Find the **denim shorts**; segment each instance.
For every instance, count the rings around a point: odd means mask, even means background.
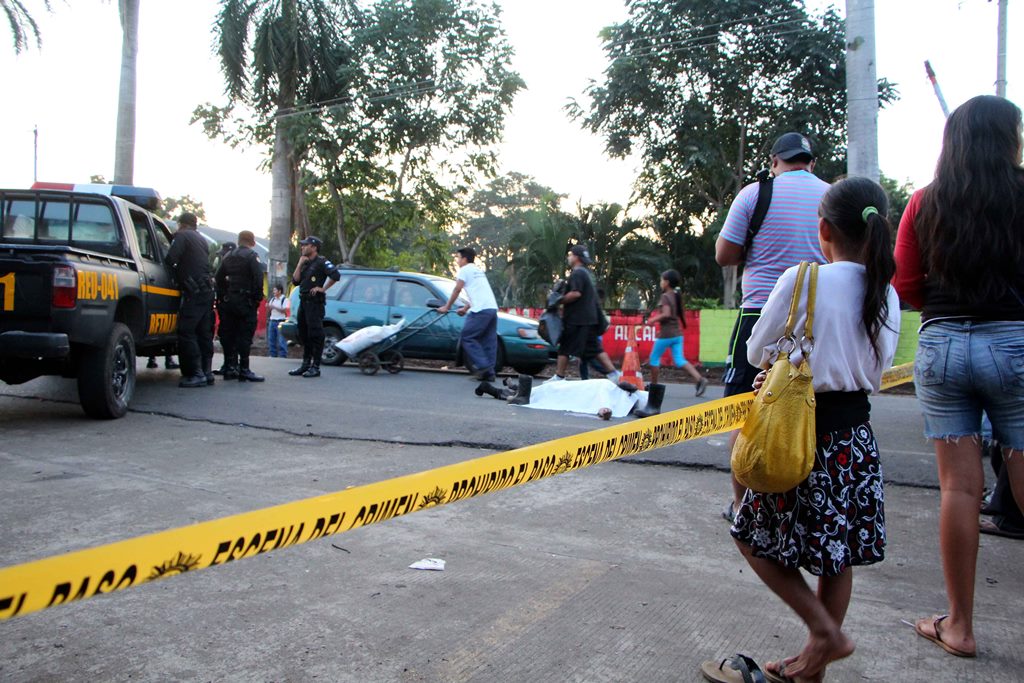
[[[923,409],[926,438],[945,439],[981,435],[983,410],[992,424],[993,438],[1005,448],[1024,450],[1024,322],[992,321],[946,321],[929,324],[921,331],[915,360],[914,377],[917,397]]]

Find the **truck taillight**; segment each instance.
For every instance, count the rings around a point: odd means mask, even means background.
[[[56,266],[53,272],[52,295],[52,306],[56,308],[75,308],[77,301],[77,273],[74,267],[68,266]]]

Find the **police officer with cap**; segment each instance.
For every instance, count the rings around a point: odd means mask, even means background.
[[[210,269],[207,241],[197,230],[197,219],[194,213],[184,212],[177,218],[178,228],[165,259],[173,269],[181,291],[180,307],[177,327],[180,367],[183,377],[178,387],[187,388],[203,387],[214,383],[214,376],[211,371],[213,351],[213,312],[214,290]]]
[[[257,309],[263,297],[263,272],[258,255],[255,251],[255,236],[248,230],[238,233],[238,247],[226,253],[215,275],[218,295],[218,310],[220,317],[220,336],[225,359],[223,373],[224,379],[237,379],[241,381],[262,382],[266,379],[250,370],[250,350],[257,323]]]
[[[300,306],[297,316],[298,332],[304,355],[301,366],[289,372],[289,375],[312,378],[321,376],[320,365],[325,337],[323,325],[325,311],[326,291],[342,277],[337,267],[319,253],[323,243],[318,237],[310,236],[300,242],[301,256],[292,275],[293,284],[300,288]]]

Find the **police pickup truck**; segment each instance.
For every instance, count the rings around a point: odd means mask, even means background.
[[[109,419],[124,416],[134,392],[136,380],[136,355],[174,354],[180,293],[170,268],[162,262],[172,236],[166,224],[152,213],[161,199],[153,189],[114,185],[70,185],[38,183],[29,190],[0,190],[0,380],[16,385],[46,374],[76,379],[80,403],[88,416]]]

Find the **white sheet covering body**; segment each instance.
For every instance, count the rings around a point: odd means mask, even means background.
[[[637,391],[631,394],[621,389],[614,383],[606,379],[593,379],[576,381],[569,380],[536,385],[532,390],[529,404],[523,407],[546,410],[554,410],[595,415],[601,407],[611,408],[613,417],[625,417],[636,407],[642,409],[647,404],[647,391]]]

